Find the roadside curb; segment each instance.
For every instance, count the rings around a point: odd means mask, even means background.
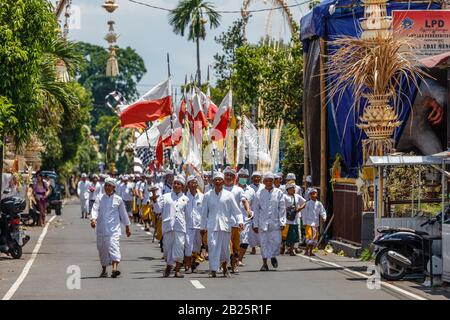
[[[352,270],[348,267],[343,266],[337,263],[328,261],[318,256],[310,257],[298,254],[296,256],[306,260],[308,260],[314,263],[321,263],[341,269],[341,271],[351,274],[354,276],[363,277],[361,278],[369,279],[372,275],[365,273],[363,273]],[[411,292],[409,288],[401,287],[385,281],[381,281],[380,285],[389,291],[397,293],[407,297],[414,300],[429,300],[431,299],[420,293]]]

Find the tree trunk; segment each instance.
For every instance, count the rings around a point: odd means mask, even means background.
[[[200,41],[199,37],[196,38],[197,54],[197,76],[199,87],[201,86],[201,77],[200,60]]]

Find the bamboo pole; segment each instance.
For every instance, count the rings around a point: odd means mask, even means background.
[[[324,206],[326,206],[327,194],[327,118],[326,97],[325,68],[325,64],[326,44],[324,39],[320,39],[320,92],[321,102],[320,125],[321,156],[320,161],[320,199]]]

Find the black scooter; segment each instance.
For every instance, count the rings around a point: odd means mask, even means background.
[[[381,234],[372,242],[375,246],[374,254],[375,258],[375,263],[379,268],[381,276],[385,279],[391,281],[395,281],[400,280],[408,274],[421,273],[426,269],[431,254],[429,251],[429,240],[425,237],[429,235],[427,232],[415,230],[407,228],[382,228],[377,231]],[[420,226],[433,225],[437,222],[441,224],[442,212],[430,219]],[[444,223],[450,222],[450,207],[446,207],[444,211],[445,213]]]
[[[0,252],[5,253],[16,259],[20,259],[22,255],[22,246],[26,244],[29,241],[30,237],[23,234],[20,228],[20,213],[26,208],[25,200],[17,197],[11,197],[0,200]]]

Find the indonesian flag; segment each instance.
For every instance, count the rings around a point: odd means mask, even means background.
[[[124,109],[120,114],[121,124],[122,127],[127,127],[140,124],[147,122],[154,121],[169,115],[172,113],[172,98],[171,94],[170,77],[168,80],[156,86],[134,103]]]
[[[232,91],[230,90],[220,105],[216,114],[214,120],[211,132],[211,139],[214,141],[219,141],[225,139],[227,133],[227,129],[230,122],[232,109]]]

